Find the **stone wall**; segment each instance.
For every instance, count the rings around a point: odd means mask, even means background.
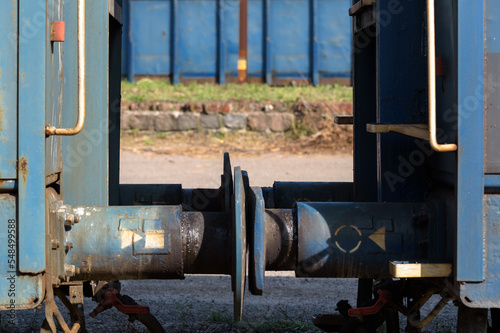
[[[300,101],[295,103],[285,103],[277,102],[257,103],[246,101],[242,102],[218,102],[194,103],[146,102],[134,103],[122,102],[121,128],[127,130],[131,129],[163,132],[193,130],[233,131],[282,132],[296,128],[299,124],[308,124],[313,126],[326,119],[332,121],[337,115],[352,115],[352,103],[348,102],[319,101],[315,102]],[[311,128],[315,130],[319,128]]]

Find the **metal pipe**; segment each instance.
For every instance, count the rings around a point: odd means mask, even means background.
[[[66,227],[68,230],[64,245],[67,249],[66,267],[75,267],[74,279],[81,280],[171,279],[182,279],[185,274],[231,274],[232,258],[232,242],[231,238],[232,220],[231,213],[203,212],[181,212],[180,206],[116,206],[112,207],[76,207],[66,214],[74,214],[76,223]],[[67,215],[58,218],[62,220],[68,219]]]
[[[181,212],[183,267],[185,274],[231,274],[232,256],[231,227],[231,213],[201,212]]]
[[[69,136],[76,135],[82,131],[85,121],[85,114],[86,110],[85,99],[86,94],[85,83],[86,78],[85,75],[86,71],[85,66],[86,59],[85,58],[85,0],[78,0],[78,118],[76,126],[70,129],[60,128],[56,128],[46,124],[46,136],[56,135]]]
[[[265,236],[265,258],[266,262],[265,266],[266,270],[273,270],[277,271],[292,270],[296,269],[298,247],[297,230],[297,224],[294,215],[293,209],[265,209],[265,224],[264,228]]]
[[[440,144],[437,142],[436,127],[436,69],[435,58],[436,60],[435,51],[435,21],[434,0],[427,0],[427,22],[428,26],[427,30],[428,44],[428,92],[429,100],[428,104],[429,130],[429,142],[432,149],[438,152],[449,152],[457,150],[457,144]]]
[[[247,60],[247,45],[248,13],[248,0],[240,0],[239,3],[240,7],[239,18],[239,48],[238,71],[238,82],[243,83],[247,81],[247,67],[248,69]]]

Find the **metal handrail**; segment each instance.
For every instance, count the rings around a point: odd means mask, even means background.
[[[435,50],[435,17],[434,0],[427,0],[427,22],[428,52],[427,56],[428,58],[428,84],[429,108],[428,112],[429,122],[429,141],[432,149],[438,152],[449,152],[457,150],[457,144],[439,144],[437,141],[436,110],[436,66],[435,59],[436,61]]]
[[[86,92],[85,83],[86,79],[85,60],[85,0],[78,0],[78,19],[77,17],[78,25],[78,77],[78,118],[76,126],[68,129],[62,128],[56,128],[47,124],[45,131],[47,136],[56,135],[71,136],[80,133],[84,126],[86,113],[86,107],[85,100]]]

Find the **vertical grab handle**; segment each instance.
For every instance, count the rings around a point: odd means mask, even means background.
[[[429,120],[429,142],[432,149],[438,152],[449,152],[457,150],[457,144],[440,144],[437,142],[436,125],[436,71],[435,40],[435,17],[434,0],[427,0],[427,26],[428,48],[428,93],[429,99],[428,103],[429,107],[428,114]]]
[[[76,126],[68,129],[60,128],[56,128],[47,124],[45,130],[47,136],[56,135],[71,136],[80,133],[83,128],[85,121],[86,106],[85,101],[86,92],[85,85],[86,74],[85,65],[85,0],[77,0],[78,14],[78,34],[77,40],[78,46],[78,118]]]

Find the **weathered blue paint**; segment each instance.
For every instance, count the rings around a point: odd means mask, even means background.
[[[485,34],[486,38],[485,57],[486,57],[485,64],[485,103],[488,107],[485,110],[485,148],[485,173],[500,174],[500,148],[498,144],[500,137],[500,97],[498,93],[500,78],[500,5],[499,1],[486,1],[485,18]]]
[[[17,190],[17,181],[15,180],[0,180],[0,193],[11,192],[15,190]]]
[[[16,230],[9,227],[9,221],[13,221],[17,228],[16,207],[16,196],[7,194],[0,194],[0,221],[3,221],[0,225],[0,246],[2,253],[0,257],[0,289],[2,292],[0,295],[0,310],[7,310],[12,309],[12,301],[14,301],[14,309],[30,309],[35,307],[41,303],[43,294],[41,275],[32,275],[22,276],[17,272],[18,256],[8,257],[9,249],[16,249],[15,242],[13,247],[8,247],[13,241],[9,242],[9,234],[13,235],[15,240]],[[2,320],[7,320],[9,313],[2,313]],[[12,289],[11,283],[14,287]]]
[[[23,273],[42,273],[45,269],[45,121],[46,99],[46,48],[48,44],[46,34],[46,2],[40,2],[34,3],[29,0],[19,0],[19,19],[20,23],[19,46],[19,119],[25,119],[30,121],[20,121],[18,129],[18,187],[19,259],[19,271]]]
[[[500,12],[500,4],[498,1],[486,0],[485,3],[485,10],[484,14],[486,33],[485,37],[486,47],[486,51],[492,53],[500,53],[500,39],[498,38],[500,30],[500,22],[499,18]]]
[[[72,243],[73,247],[66,259],[67,265],[74,265],[80,269],[79,277],[86,279],[130,279],[153,278],[183,278],[182,246],[180,206],[120,206],[118,207],[75,207],[72,211],[81,221],[71,227],[67,233],[67,241]]]
[[[225,84],[226,68],[226,54],[225,49],[226,45],[224,35],[224,0],[218,0],[217,5],[218,14],[217,17],[217,30],[218,52],[217,56],[218,58],[218,84]]]
[[[319,85],[319,66],[318,62],[319,62],[318,30],[318,0],[311,0],[310,4],[311,8],[310,10],[311,16],[311,65],[312,81],[313,85]]]
[[[487,278],[485,281],[478,283],[467,283],[461,284],[460,296],[462,300],[467,306],[477,308],[500,308],[500,216],[500,196],[496,195],[487,195],[485,199],[486,206],[484,218],[486,223],[486,227],[488,231],[486,234],[486,248],[487,246],[486,270],[485,274]]]
[[[264,69],[265,53],[264,47],[265,40],[264,36],[265,14],[265,2],[262,0],[250,0],[248,3],[248,25],[247,29],[248,49],[248,76],[251,78],[262,78]],[[234,17],[233,24],[234,24],[235,34],[233,41],[238,44],[239,39],[237,26],[239,26],[239,14],[238,17]],[[237,62],[228,64],[229,74],[232,76],[236,73],[235,68],[237,68]],[[234,61],[237,61],[238,47],[236,47],[234,55]],[[231,22],[226,22],[227,29],[229,29]],[[239,0],[237,2],[236,8],[238,8]]]
[[[483,196],[484,186],[483,175],[484,171],[483,154],[483,102],[484,42],[483,13],[484,9],[483,2],[472,2],[465,0],[458,0],[458,7],[458,135],[457,182],[456,186],[457,196],[457,232],[456,277],[458,281],[479,282],[485,280],[485,256],[486,252],[485,243],[485,227],[483,219]]]
[[[237,77],[238,39],[238,0],[204,0],[200,1],[180,0],[150,0],[144,1],[130,0],[130,6],[124,6],[125,17],[130,18],[124,22],[124,45],[128,45],[125,52],[128,66],[123,66],[124,73],[131,79],[133,75],[172,75],[174,83],[183,78],[217,78],[219,82],[226,80],[226,76]],[[351,48],[351,25],[347,13],[349,6],[349,0],[250,0],[248,4],[249,26],[248,72],[250,77],[264,78],[269,83],[274,78],[290,78],[310,80],[317,83],[322,79],[336,77],[349,78],[351,70],[350,52]]]
[[[319,78],[341,77],[350,79],[352,70],[352,39],[351,18],[347,15],[349,8],[349,1],[337,0],[316,0],[317,12],[316,19],[313,23],[316,25],[318,54],[316,59],[318,63]]]
[[[108,95],[108,40],[109,24],[108,3],[104,1],[86,1],[86,114],[85,125],[82,132],[74,136],[62,138],[63,168],[61,179],[62,200],[67,204],[77,206],[104,206],[108,204]],[[67,53],[65,68],[65,74],[71,88],[67,91],[68,99],[64,109],[63,126],[70,129],[76,122],[78,106],[76,75],[73,68],[77,68],[76,43],[76,28],[67,23],[70,28],[67,32],[65,49]],[[76,5],[67,3],[66,18],[72,22],[76,22]]]
[[[264,25],[265,49],[264,61],[265,65],[265,82],[270,85],[272,84],[272,52],[271,27],[271,0],[265,0],[265,5],[264,18],[265,16]]]
[[[171,39],[172,57],[172,61],[171,70],[173,79],[172,80],[173,84],[178,84],[180,81],[179,75],[180,69],[180,63],[179,56],[180,50],[179,41],[180,41],[179,37],[180,33],[179,28],[180,24],[179,11],[179,0],[171,0],[171,10],[172,14],[171,19],[172,20],[171,27]]]
[[[178,47],[178,60],[181,73],[185,75],[194,75],[199,73],[203,76],[209,75],[214,77],[217,72],[217,64],[216,60],[217,50],[217,44],[216,40],[217,36],[217,2],[212,0],[199,0],[195,2],[176,0],[172,0],[178,4],[178,11],[175,17],[177,23],[179,38],[174,46]]]
[[[486,174],[484,177],[484,186],[487,187],[500,187],[500,175],[496,174]]]
[[[61,128],[63,115],[64,78],[63,73],[63,57],[65,46],[65,42],[55,42],[50,44],[46,49],[46,74],[46,94],[46,123],[57,128]],[[50,136],[45,143],[45,171],[47,175],[58,173],[62,171],[61,136]],[[48,22],[59,21],[64,21],[64,10],[62,4],[62,0],[50,0],[47,15]],[[70,109],[66,109],[65,112],[71,112]]]
[[[0,179],[15,179],[17,176],[16,168],[17,154],[17,88],[15,82],[17,82],[17,64],[18,40],[17,36],[18,28],[18,2],[16,1],[7,1],[2,4],[2,9],[0,12],[0,151],[2,152],[0,158]]]
[[[265,220],[265,209],[262,189],[258,187],[251,187],[249,193],[249,227],[251,232],[249,251],[249,270],[248,274],[249,278],[249,288],[252,294],[257,295],[263,295],[266,261],[265,251],[266,247],[264,224]]]

